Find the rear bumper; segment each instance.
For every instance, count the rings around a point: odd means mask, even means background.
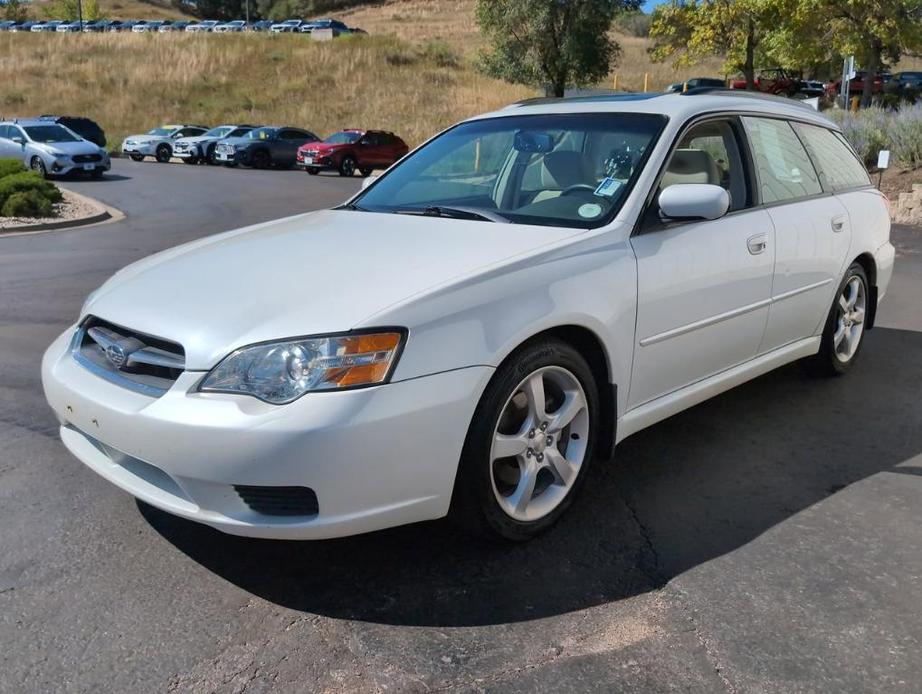
[[[895,249],[891,242],[887,241],[877,249],[874,255],[877,272],[876,282],[877,292],[877,298],[879,302],[885,295],[892,278],[895,258]]]
[[[46,398],[61,422],[61,439],[70,452],[94,471],[136,497],[163,510],[233,534],[266,538],[313,539],[337,537],[441,517],[447,513],[461,449],[475,406],[493,370],[488,367],[473,367],[371,388],[335,393],[311,393],[286,406],[271,406],[249,397],[194,392],[202,373],[186,372],[162,398],[150,398],[99,378],[73,360],[68,347],[72,331],[67,331],[52,344],[43,358],[42,375]],[[308,487],[316,492],[320,511],[310,517],[265,515],[252,510],[235,490],[235,485]]]

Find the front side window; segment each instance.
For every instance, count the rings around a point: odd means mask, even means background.
[[[227,137],[230,132],[231,132],[232,128],[227,126],[220,126],[211,129],[204,134],[206,137],[213,138],[222,138]]]
[[[159,127],[151,130],[146,134],[157,137],[167,137],[174,132],[175,128],[167,127]]]
[[[42,126],[27,126],[25,130],[30,140],[41,143],[78,142],[79,138],[67,129],[59,125],[44,125]]]
[[[673,185],[692,184],[708,184],[720,186],[729,192],[731,211],[745,208],[749,202],[745,171],[734,131],[728,120],[714,120],[695,125],[683,135],[672,155],[661,180],[660,190]]]
[[[343,131],[334,134],[325,139],[324,142],[330,144],[351,144],[356,142],[361,136],[361,132],[349,131]]]
[[[864,166],[856,157],[846,144],[833,132],[820,126],[796,124],[795,128],[805,143],[827,189],[837,191],[870,185],[870,179]]]
[[[772,203],[798,199],[822,193],[822,189],[816,172],[808,155],[789,122],[783,120],[759,117],[743,117],[752,148],[759,182],[762,203]]]
[[[406,158],[354,201],[360,209],[381,212],[429,214],[509,221],[514,223],[587,228],[599,227],[618,212],[666,121],[664,116],[648,114],[607,113],[579,113],[498,117],[466,122],[442,134]]]
[[[274,128],[258,128],[247,132],[246,137],[247,139],[260,141],[273,139],[276,131]]]

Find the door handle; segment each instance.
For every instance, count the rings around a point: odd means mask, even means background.
[[[838,216],[831,219],[831,227],[833,232],[837,233],[842,231],[845,227],[845,216]]]
[[[767,245],[766,234],[758,234],[747,238],[747,246],[750,254],[755,255],[761,254],[766,249]]]

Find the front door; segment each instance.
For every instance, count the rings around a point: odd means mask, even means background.
[[[636,257],[638,277],[638,299],[634,358],[628,405],[631,409],[754,358],[757,353],[768,317],[774,262],[774,227],[767,211],[753,208],[751,189],[741,155],[741,132],[739,123],[731,118],[710,120],[690,127],[672,154],[658,188],[693,183],[719,184],[731,194],[730,212],[719,220],[661,224],[655,203],[640,232],[631,241]]]

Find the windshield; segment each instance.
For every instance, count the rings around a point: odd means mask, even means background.
[[[28,126],[24,128],[30,140],[40,143],[75,142],[80,141],[80,138],[65,128],[59,125],[49,125],[45,126]]]
[[[220,126],[211,129],[204,133],[204,137],[218,138],[222,138],[232,131],[233,128],[228,126]]]
[[[267,127],[252,130],[246,134],[246,139],[257,140],[265,140],[272,139],[276,131],[276,128]]]
[[[170,135],[175,129],[170,127],[159,127],[148,131],[148,135],[154,136],[165,137]]]
[[[361,137],[362,133],[360,132],[353,132],[344,131],[333,134],[323,141],[330,144],[350,144],[356,142]]]
[[[452,208],[490,218],[502,217],[514,223],[591,228],[600,226],[617,214],[665,123],[664,115],[609,113],[581,113],[501,117],[463,123],[440,136],[406,158],[355,200],[352,208],[377,212],[451,214]]]

